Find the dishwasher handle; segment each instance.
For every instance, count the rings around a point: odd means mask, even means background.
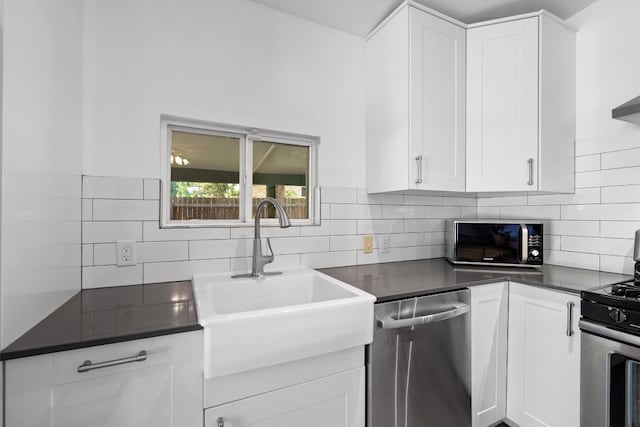
[[[470,306],[467,304],[461,304],[459,305],[454,305],[454,308],[442,312],[416,317],[401,319],[394,319],[392,315],[377,320],[378,325],[383,329],[394,329],[418,326],[430,323],[442,321],[463,315],[470,311]]]

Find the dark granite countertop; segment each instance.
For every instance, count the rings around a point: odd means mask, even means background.
[[[581,291],[603,285],[624,281],[633,278],[626,275],[550,265],[545,265],[540,268],[525,268],[485,267],[454,265],[443,258],[331,268],[318,270],[372,294],[378,298],[377,303],[458,289],[475,285],[491,283],[507,279],[530,285],[544,287],[577,294]]]
[[[203,329],[198,323],[191,281],[175,282],[90,289],[80,291],[51,314],[7,347],[0,352],[0,360],[6,360],[68,350]]]

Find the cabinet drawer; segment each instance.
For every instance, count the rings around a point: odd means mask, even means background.
[[[53,375],[52,382],[54,386],[105,376],[132,371],[139,369],[145,369],[160,365],[169,365],[172,360],[172,347],[171,336],[119,343],[94,347],[55,354],[52,361]],[[78,368],[86,362],[92,363],[85,372],[79,372]],[[138,361],[128,361],[143,352],[147,353]],[[111,363],[115,363],[110,366],[105,366]]]

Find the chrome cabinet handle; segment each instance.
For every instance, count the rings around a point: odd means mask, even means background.
[[[460,305],[454,305],[454,308],[438,313],[422,316],[403,319],[396,319],[391,316],[381,319],[377,319],[378,325],[383,329],[393,329],[424,325],[430,323],[446,320],[468,313],[470,309],[469,304],[462,304]]]
[[[82,363],[77,369],[77,373],[82,373],[97,369],[120,365],[129,363],[146,361],[147,357],[147,353],[144,349],[134,356],[111,360],[109,361],[93,363],[91,360],[87,360]]]
[[[419,184],[423,182],[422,175],[422,161],[423,155],[419,155],[415,157],[415,159],[417,163],[417,177],[415,181],[415,183]]]
[[[533,158],[529,158],[527,161],[529,169],[529,178],[527,184],[528,185],[532,186],[533,184],[533,166],[534,160]]]
[[[218,417],[216,421],[217,423],[217,427],[224,427],[224,421],[223,417]]]
[[[574,335],[573,326],[572,328],[573,318],[573,309],[575,305],[573,302],[567,302],[567,325],[566,334],[569,338],[570,337]]]

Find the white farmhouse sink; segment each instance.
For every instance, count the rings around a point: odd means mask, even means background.
[[[230,274],[195,275],[193,281],[199,321],[204,328],[204,372],[206,379],[291,361],[367,344],[372,341],[374,296],[314,270],[305,267],[286,270],[281,275],[256,278],[230,278]]]

